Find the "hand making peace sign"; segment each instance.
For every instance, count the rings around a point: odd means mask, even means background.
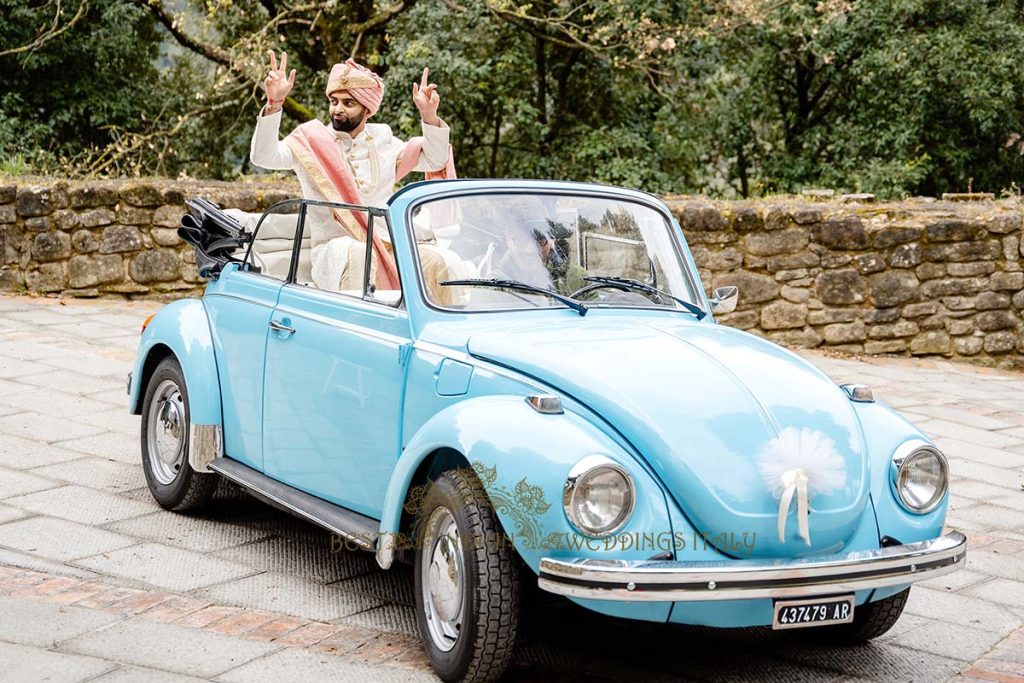
[[[282,51],[280,66],[278,70],[277,62],[274,51],[269,49],[270,70],[264,82],[265,89],[268,99],[275,103],[281,103],[286,99],[293,86],[296,73],[296,69],[292,69],[291,73],[286,76],[287,53]]]
[[[414,82],[412,86],[412,95],[414,103],[419,111],[423,122],[429,125],[439,125],[439,121],[437,115],[440,99],[436,90],[437,86],[432,83],[428,83],[429,68],[424,68],[420,83],[418,84]]]

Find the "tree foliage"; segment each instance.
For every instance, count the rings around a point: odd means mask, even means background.
[[[267,49],[287,50],[299,77],[285,108],[290,125],[327,113],[322,90],[329,66],[352,55],[383,73],[389,90],[379,117],[405,136],[418,134],[418,122],[408,89],[425,65],[442,93],[441,115],[451,126],[460,175],[566,178],[618,183],[658,192],[702,192],[723,196],[747,196],[819,186],[891,196],[969,189],[1001,190],[1019,184],[1024,134],[1024,73],[1017,64],[1024,51],[1024,4],[1018,0],[756,0],[332,0],[88,0],[86,14],[72,21],[79,6],[65,7],[55,23],[56,0],[0,0],[0,69],[0,151],[34,169],[90,174],[156,174],[227,178],[254,170],[247,160],[247,142],[259,103]]]

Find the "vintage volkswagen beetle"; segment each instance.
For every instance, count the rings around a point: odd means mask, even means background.
[[[636,191],[578,183],[458,180],[413,184],[396,193],[384,209],[295,200],[277,205],[256,221],[195,202],[180,234],[195,245],[201,272],[212,278],[202,299],[167,305],[145,326],[129,387],[131,411],[142,415],[142,461],[153,496],[167,509],[186,511],[208,501],[219,476],[372,552],[385,570],[404,552],[414,560],[419,631],[431,662],[445,681],[496,678],[507,664],[515,637],[520,577],[536,575],[541,587],[601,613],[632,619],[726,627],[809,627],[835,641],[858,641],[881,635],[899,618],[911,583],[955,570],[965,563],[966,537],[943,529],[948,500],[947,461],[926,436],[859,386],[838,386],[803,359],[759,337],[714,323],[714,313],[735,307],[736,288],[724,288],[708,299],[679,226],[659,199]],[[372,239],[337,238],[331,222],[360,213]],[[400,284],[381,288],[382,253],[393,254]],[[331,248],[328,285],[312,277]]]

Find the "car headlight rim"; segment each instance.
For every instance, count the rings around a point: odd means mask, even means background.
[[[941,505],[949,490],[949,470],[947,458],[937,447],[925,441],[916,439],[903,443],[893,455],[893,487],[898,499],[905,509],[915,514],[923,515],[932,512]],[[911,473],[911,468],[926,457],[938,466],[937,478],[939,482],[931,496],[923,503],[914,501],[907,484]]]
[[[583,458],[572,467],[566,480],[563,496],[563,508],[570,522],[576,530],[591,538],[604,538],[614,534],[624,527],[631,517],[636,504],[636,491],[633,479],[629,472],[617,462],[603,455],[594,455]],[[581,517],[577,505],[582,499],[584,484],[599,476],[613,472],[622,478],[626,494],[624,502],[610,524],[600,527],[591,526]]]

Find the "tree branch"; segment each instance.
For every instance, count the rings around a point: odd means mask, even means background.
[[[80,20],[84,17],[88,10],[88,0],[81,0],[77,12],[64,26],[57,28],[61,12],[61,5],[59,0],[56,4],[56,10],[53,23],[50,29],[37,36],[35,40],[23,46],[0,51],[0,57],[2,57],[23,52],[33,51],[53,39],[59,36],[71,28]]]

